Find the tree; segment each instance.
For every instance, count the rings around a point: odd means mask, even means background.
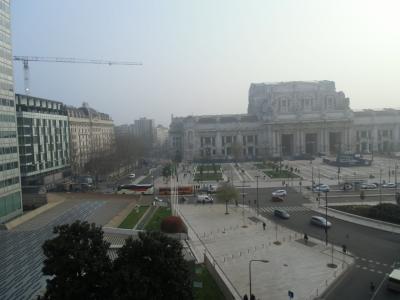
[[[168,237],[159,232],[152,232],[148,233],[139,233],[139,238],[135,240],[129,238],[124,245],[118,252],[118,256],[114,262],[113,285],[113,299],[193,299],[192,290],[192,281],[189,270],[189,266],[182,256],[182,246],[180,242],[174,239]]]
[[[163,177],[166,178],[170,176],[171,176],[172,172],[171,164],[167,164],[169,165],[164,166],[162,172]]]
[[[226,210],[225,214],[228,214],[228,202],[232,200],[238,200],[239,196],[239,193],[237,189],[233,186],[225,182],[218,187],[216,194],[217,199],[220,201],[224,201],[226,205]]]
[[[51,279],[47,279],[47,288],[43,299],[109,299],[110,294],[109,275],[112,269],[112,265],[107,253],[109,247],[109,243],[103,240],[103,233],[100,227],[84,222],[76,221],[70,225],[68,224],[55,227],[53,232],[59,235],[54,238],[46,241],[42,247],[45,255],[44,266],[42,270],[44,275],[51,276]]]

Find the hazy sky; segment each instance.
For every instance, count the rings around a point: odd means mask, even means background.
[[[333,1],[311,0],[238,1],[200,0],[163,1],[105,0],[12,0],[13,55],[73,57],[79,58],[141,61],[143,66],[111,66],[37,63],[30,63],[31,95],[59,100],[71,105],[80,105],[84,100],[96,109],[111,114],[116,124],[129,123],[140,117],[154,118],[158,123],[169,125],[170,115],[245,113],[247,109],[248,91],[251,82],[303,80],[334,80],[338,90],[342,90],[349,97],[352,108],[400,107],[400,1],[337,0]],[[17,92],[23,92],[22,64],[16,61],[14,68]]]

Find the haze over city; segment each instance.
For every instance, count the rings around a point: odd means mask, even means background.
[[[379,1],[263,0],[255,1],[119,0],[0,0],[0,300],[79,299],[110,300],[132,299],[237,300],[398,300],[400,291],[400,92],[400,1]]]
[[[140,61],[144,66],[105,66],[70,64],[30,63],[31,95],[62,101],[67,104],[78,106],[84,101],[111,115],[116,124],[129,123],[143,115],[167,126],[171,115],[179,116],[224,113],[246,113],[249,83],[300,80],[335,80],[337,90],[345,91],[353,109],[392,107],[398,107],[400,58],[400,20],[397,15],[400,8],[399,1],[286,1],[117,1],[53,1],[49,0],[35,1],[14,0],[11,5],[13,54],[18,55]],[[14,62],[15,91],[23,93],[23,76],[21,62]]]

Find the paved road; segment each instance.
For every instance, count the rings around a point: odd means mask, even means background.
[[[373,281],[377,287],[384,278],[386,273],[391,271],[396,260],[400,260],[400,235],[382,231],[336,219],[329,219],[333,224],[332,228],[328,231],[328,241],[338,245],[346,244],[347,248],[356,258],[356,264],[336,287],[328,294],[326,299],[359,299],[361,300],[370,299],[369,283]],[[279,224],[302,233],[306,233],[310,236],[324,240],[325,236],[324,230],[310,224],[310,217],[318,214],[300,205],[306,201],[302,196],[289,188],[288,200],[283,202],[271,202],[267,195],[272,189],[266,189],[259,193],[260,207],[260,213],[268,218],[276,220]],[[387,291],[384,283],[374,299],[399,299],[399,295]],[[291,214],[291,218],[287,220],[276,219],[273,215],[273,209],[276,207],[285,208]],[[256,189],[247,189],[248,197],[255,198]]]

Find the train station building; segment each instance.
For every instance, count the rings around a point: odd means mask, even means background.
[[[246,114],[175,117],[171,119],[169,140],[172,153],[181,156],[183,160],[191,161],[202,160],[229,160],[234,158],[247,159],[257,159],[278,157],[289,158],[303,157],[319,155],[334,155],[340,152],[347,152],[368,153],[379,152],[383,153],[399,151],[400,145],[400,111],[392,109],[353,111],[350,107],[350,99],[341,91],[337,91],[334,81],[300,81],[269,83],[252,83],[249,90],[248,109]]]

